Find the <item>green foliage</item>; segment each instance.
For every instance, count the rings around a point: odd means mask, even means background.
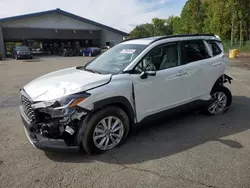
[[[241,52],[250,52],[250,41],[247,41],[243,42],[243,43],[240,47],[240,43],[239,41],[234,43],[232,47],[231,45],[231,41],[223,41],[223,44],[225,52],[228,53],[230,49],[237,49]]]
[[[130,36],[132,38],[147,37],[153,36],[154,29],[152,24],[141,24],[143,25],[139,25],[135,27],[136,28],[132,30],[134,31],[131,31]]]
[[[240,41],[239,46],[243,45],[243,41],[250,40],[250,4],[249,0],[188,0],[182,10],[180,17],[175,16],[171,16],[167,19],[154,18],[151,23],[139,25],[131,32],[131,37],[145,37],[163,35],[179,34],[196,33],[213,33],[220,36],[222,39],[227,41],[232,40],[231,44],[237,43]]]
[[[178,17],[170,16],[167,20],[163,19],[156,18],[152,19],[152,23],[149,23],[136,26],[131,32],[130,35],[131,38],[148,37],[153,36],[157,36],[170,35],[174,33],[174,27],[177,25],[175,24],[179,19]]]
[[[178,32],[183,33],[203,33],[204,31],[204,21],[206,17],[205,11],[205,8],[201,0],[191,0],[187,1],[182,11],[181,16],[181,24],[182,26],[180,31]]]
[[[220,36],[221,38],[230,40],[231,27],[230,29],[231,22],[230,15],[230,7],[226,4],[226,0],[212,0],[209,5],[206,12],[207,16],[205,22],[204,20],[205,26],[205,32],[214,33]]]

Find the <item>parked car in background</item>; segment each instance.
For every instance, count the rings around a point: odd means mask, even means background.
[[[65,57],[70,56],[72,56],[72,52],[73,52],[72,48],[71,48],[68,46],[64,46],[60,48],[58,55],[61,56]]]
[[[79,50],[81,55],[83,55],[86,49],[87,48],[80,48],[80,50]]]
[[[103,53],[111,48],[109,47],[111,46],[104,46],[102,47],[101,48],[101,53]]]
[[[84,52],[84,56],[89,56],[90,57],[95,56],[101,54],[101,52],[100,48],[96,47],[91,47],[87,48]]]
[[[2,53],[0,51],[0,60],[2,60]]]
[[[13,59],[20,59],[24,58],[31,59],[33,58],[32,52],[29,47],[25,46],[17,46],[13,48],[12,55]]]

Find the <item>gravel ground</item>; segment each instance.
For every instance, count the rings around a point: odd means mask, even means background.
[[[85,64],[90,59],[85,57],[73,57],[69,58],[55,57],[18,61],[14,60],[0,61],[0,187],[6,188],[49,187],[55,188],[60,187],[115,187],[163,187],[218,188],[250,188],[250,115],[250,71],[241,68],[229,67],[227,72],[235,78],[232,85],[228,85],[233,94],[233,104],[229,111],[224,115],[209,117],[194,113],[179,114],[163,121],[148,125],[135,131],[123,146],[100,156],[88,156],[83,153],[46,153],[34,148],[28,141],[25,136],[18,109],[19,98],[19,88],[33,79],[46,73],[63,68]]]

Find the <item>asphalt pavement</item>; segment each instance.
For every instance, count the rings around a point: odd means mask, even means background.
[[[250,188],[250,71],[242,68],[229,67],[226,72],[235,79],[229,87],[233,94],[233,104],[226,114],[210,117],[194,112],[182,113],[172,116],[160,121],[156,121],[134,131],[125,144],[118,148],[99,156],[88,156],[84,153],[50,153],[41,151],[33,147],[26,138],[19,114],[19,88],[26,84],[33,79],[49,72],[86,63],[91,58],[85,57],[43,57],[38,59],[17,61],[10,59],[6,61],[0,61],[0,179],[0,188],[25,188],[30,187],[39,188],[48,187],[52,188],[63,187],[89,187],[93,188],[106,187],[112,188],[127,187],[132,188],[147,187],[154,188],[159,187],[170,188]]]

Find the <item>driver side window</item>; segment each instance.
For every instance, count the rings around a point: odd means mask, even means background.
[[[135,69],[137,73],[140,73],[146,71],[157,71],[166,69],[174,67],[179,65],[179,56],[178,43],[176,42],[174,43],[170,43],[159,46],[151,50],[140,62],[136,67]]]

